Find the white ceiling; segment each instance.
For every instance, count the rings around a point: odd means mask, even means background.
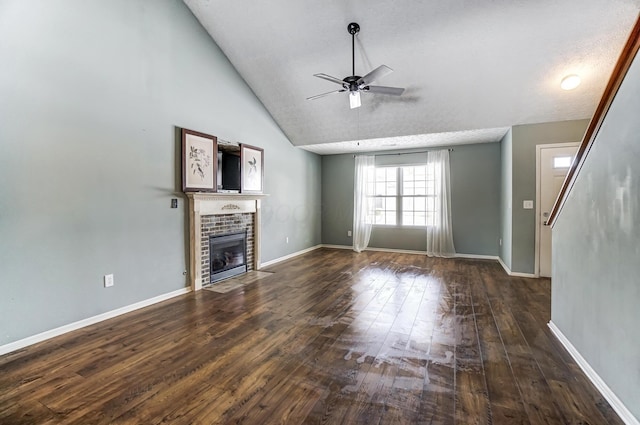
[[[279,0],[263,1],[183,0],[195,15],[268,110],[293,144],[321,154],[497,141],[511,125],[590,118],[595,109],[616,61],[640,10],[640,0],[375,0]],[[356,74],[362,76],[383,63],[396,71],[374,84],[407,88],[401,98],[368,93],[362,95],[362,107],[351,110],[346,92],[314,100],[305,100],[310,96],[338,89],[336,84],[312,76],[316,73],[325,73],[341,79],[351,74],[351,37],[347,31],[349,22],[358,22],[362,28],[356,38]],[[580,74],[583,83],[574,91],[562,91],[559,86],[562,77],[574,73]]]

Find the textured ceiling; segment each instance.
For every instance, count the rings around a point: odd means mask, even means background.
[[[640,0],[480,0],[418,1],[327,0],[320,2],[304,0],[273,0],[266,2],[207,0],[184,0],[268,110],[293,144],[322,154],[491,141],[511,125],[589,118],[593,114],[617,58],[640,11]],[[341,79],[351,74],[351,38],[346,29],[349,22],[360,23],[361,30],[356,39],[356,74],[363,75],[384,63],[395,71],[375,84],[406,87],[401,98],[368,93],[362,95],[363,107],[351,110],[346,92],[308,101],[307,97],[337,89],[338,85],[313,77],[314,73],[325,73]],[[573,72],[580,75],[583,83],[574,91],[564,91],[558,86],[562,77]]]

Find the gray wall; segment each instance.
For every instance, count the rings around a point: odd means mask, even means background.
[[[500,214],[499,204],[500,194],[500,143],[495,143],[456,146],[450,156],[451,173],[452,213],[455,246],[458,253],[497,256],[499,252],[498,240],[499,236]],[[352,245],[352,238],[347,236],[347,231],[352,229],[353,215],[353,195],[354,161],[352,154],[346,155],[331,155],[322,157],[322,240],[324,244]],[[426,232],[420,229],[374,227],[369,247],[426,251]],[[382,156],[376,158],[377,165],[424,162],[427,156],[423,153],[414,155]]]
[[[352,230],[354,199],[354,157],[350,154],[332,155],[322,156],[322,244],[352,245],[352,238],[347,236],[347,231]]]
[[[184,127],[265,148],[265,191],[271,195],[264,202],[263,261],[269,260],[320,243],[320,157],[294,148],[184,4],[178,0],[57,1],[4,0],[0,6],[0,262],[0,345],[185,287],[187,241],[186,202],[180,191],[178,127]],[[115,287],[103,289],[102,275],[114,272]],[[180,197],[180,209],[170,209],[170,198]]]
[[[501,234],[502,244],[500,248],[500,257],[507,267],[511,270],[512,232],[512,197],[513,155],[512,128],[510,128],[501,141],[501,193],[500,202]]]
[[[512,182],[511,195],[512,203],[511,268],[512,272],[529,273],[535,273],[535,204],[533,209],[523,209],[523,200],[536,200],[536,146],[542,144],[576,142],[580,142],[590,120],[567,121],[513,126],[512,131]]]
[[[637,310],[640,303],[640,121],[638,117],[640,109],[640,59],[636,57],[607,115],[584,165],[552,231],[553,251],[552,320],[637,419],[640,420],[640,317]]]

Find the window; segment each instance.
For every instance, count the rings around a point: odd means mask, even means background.
[[[435,169],[436,165],[419,165],[415,166],[387,167],[379,167],[375,169],[374,181],[370,182],[373,187],[373,201],[374,211],[372,224],[381,225],[424,226],[434,223],[436,204],[435,200],[437,183]]]
[[[376,168],[375,172],[374,191],[369,193],[374,193],[374,224],[393,225],[397,225],[397,207],[398,179],[397,168],[391,167],[384,167],[382,168]]]
[[[553,168],[569,168],[571,164],[572,160],[572,156],[563,156],[559,157],[554,157],[553,159],[554,163],[553,164]]]

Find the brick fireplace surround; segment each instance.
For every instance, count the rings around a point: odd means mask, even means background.
[[[189,211],[190,255],[188,279],[192,290],[196,291],[201,289],[203,284],[209,283],[209,251],[208,240],[210,235],[220,235],[240,231],[247,230],[247,270],[260,270],[260,237],[261,233],[260,224],[261,200],[267,195],[253,194],[243,194],[187,193],[189,204]]]

